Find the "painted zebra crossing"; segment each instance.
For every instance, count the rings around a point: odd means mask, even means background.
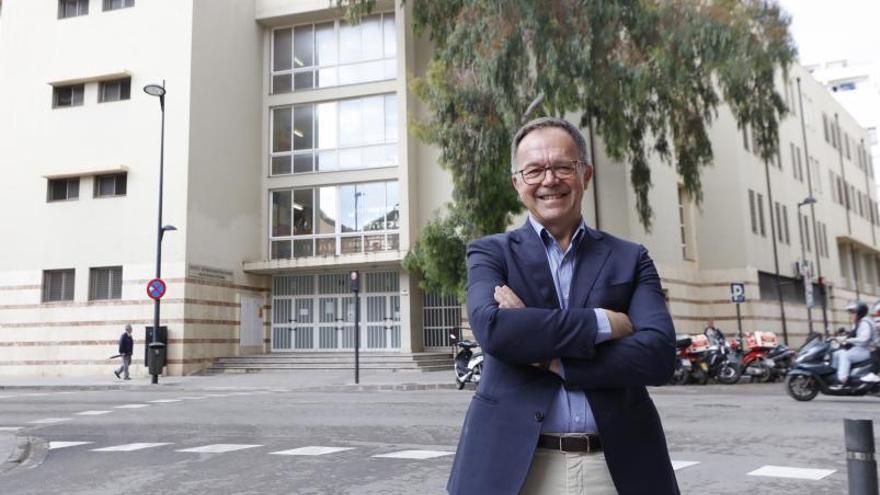
[[[748,476],[754,476],[820,481],[838,471],[833,469],[824,469],[765,465],[744,474]],[[142,442],[114,445],[96,448],[92,441],[51,441],[48,446],[50,451],[74,447],[89,446],[88,450],[92,452],[133,452],[162,447],[175,446],[170,442]],[[328,456],[333,454],[350,453],[360,449],[353,447],[308,445],[289,449],[272,451],[266,454],[278,456],[305,456],[309,457]],[[454,450],[430,450],[408,449],[368,455],[369,458],[383,459],[428,460],[454,456]],[[218,455],[267,447],[262,444],[241,444],[222,443],[175,449],[174,452],[186,454],[213,454]],[[701,461],[683,460],[672,460],[673,470],[679,471],[701,465]]]

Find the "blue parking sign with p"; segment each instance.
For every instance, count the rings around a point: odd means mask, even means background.
[[[745,292],[743,283],[730,283],[730,291],[731,301],[735,303],[740,303],[745,302]]]

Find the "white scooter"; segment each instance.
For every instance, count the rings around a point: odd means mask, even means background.
[[[463,389],[468,382],[472,382],[478,384],[480,380],[484,357],[482,352],[474,352],[473,349],[479,346],[477,343],[469,340],[463,340],[454,343],[459,349],[454,358],[454,369],[456,377],[456,383],[459,390]],[[458,339],[455,334],[450,334],[450,338],[454,341]]]

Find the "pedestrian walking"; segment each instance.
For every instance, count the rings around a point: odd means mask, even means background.
[[[127,324],[124,331],[119,339],[119,346],[118,351],[121,356],[123,361],[119,368],[114,371],[115,376],[119,379],[121,374],[124,380],[130,380],[129,369],[133,352],[133,347],[132,328],[130,324]]]

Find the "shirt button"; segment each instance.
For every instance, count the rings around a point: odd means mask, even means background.
[[[534,418],[537,422],[541,422],[544,418],[544,414],[539,411],[540,412],[535,412],[534,417]]]
[[[580,416],[576,416],[575,419],[576,422],[582,422],[582,418]]]

